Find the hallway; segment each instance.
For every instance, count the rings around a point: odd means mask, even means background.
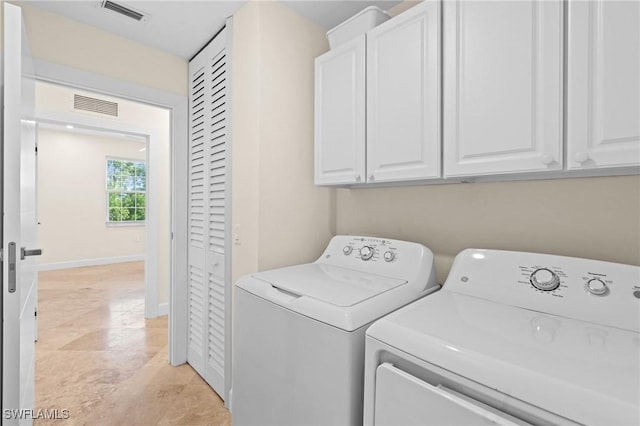
[[[37,419],[34,424],[85,425],[230,425],[230,415],[217,395],[187,364],[173,368],[167,362],[167,316],[145,321],[144,314],[144,264],[140,262],[126,263],[41,272],[39,276],[38,340],[36,344],[36,408],[57,414],[58,420]]]

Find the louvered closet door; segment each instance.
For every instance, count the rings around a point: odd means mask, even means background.
[[[225,272],[228,222],[229,216],[227,212],[229,204],[227,151],[229,147],[227,77],[226,30],[221,33],[195,58],[190,63],[190,105],[191,127],[190,135],[189,254],[189,308],[188,361],[224,400],[226,390],[225,371],[228,360],[226,340],[228,327],[226,285],[228,278]]]

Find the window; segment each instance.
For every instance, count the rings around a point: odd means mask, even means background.
[[[144,222],[145,218],[146,194],[146,162],[135,160],[108,159],[106,163],[107,201],[107,215],[109,223],[134,222]]]

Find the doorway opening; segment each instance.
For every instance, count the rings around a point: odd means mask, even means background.
[[[63,217],[58,213],[46,218],[41,216],[50,212],[39,212],[39,220],[44,240],[40,244],[51,245],[52,250],[45,249],[39,270],[47,270],[145,260],[145,317],[150,318],[169,314],[169,290],[171,279],[171,122],[169,110],[136,102],[45,82],[36,82],[36,118],[46,140],[40,139],[40,162],[46,159],[47,169],[55,178],[47,179],[45,184],[53,187],[38,196],[44,201],[50,201],[50,195],[62,190],[64,194],[70,194],[74,204],[80,206],[74,217]],[[55,225],[53,235],[48,230],[48,221]],[[72,232],[66,232],[61,224],[74,227]],[[83,144],[78,140],[85,138],[88,142]],[[65,211],[56,205],[55,211]]]
[[[109,391],[103,386],[114,386],[155,357],[167,359],[169,298],[171,275],[171,165],[170,146],[171,113],[166,109],[51,83],[36,82],[36,117],[38,129],[38,214],[40,245],[43,249],[39,267],[43,277],[39,291],[42,305],[39,309],[41,331],[36,344],[36,402],[40,408],[49,401],[55,409],[73,407],[76,415],[82,411],[85,403],[101,401],[93,395],[74,394],[75,400],[63,401],[56,399],[58,392],[48,388],[43,378],[54,377],[57,370],[64,371],[63,365],[75,365],[80,373],[76,379],[95,391]],[[114,115],[103,114],[105,103],[117,104]],[[81,353],[88,362],[75,359]],[[78,105],[79,96],[84,103]]]

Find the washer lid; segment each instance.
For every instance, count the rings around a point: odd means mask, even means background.
[[[582,424],[640,424],[640,337],[638,333],[514,307],[462,294],[443,291],[418,301],[379,320],[366,331],[368,336],[413,356],[538,407]]]
[[[299,297],[305,296],[340,307],[347,307],[355,305],[401,285],[406,284],[407,280],[401,280],[321,263],[313,263],[300,265],[253,274],[253,277],[267,282],[276,288]]]
[[[387,277],[316,262],[307,264],[258,273],[243,277],[236,283],[237,287],[289,310],[348,332],[356,330],[420,297],[437,290],[439,286]]]

